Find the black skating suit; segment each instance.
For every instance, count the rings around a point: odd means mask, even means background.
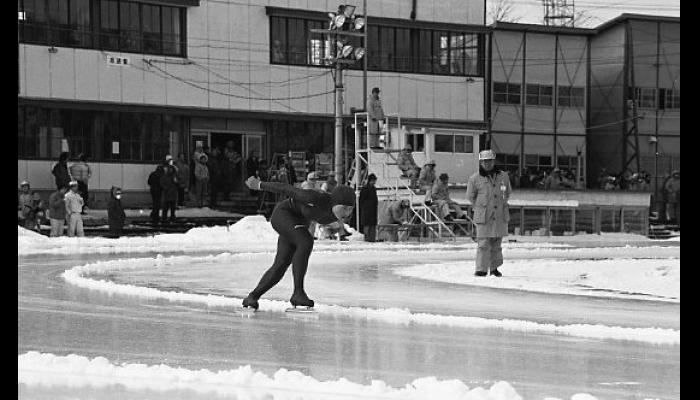
[[[333,201],[330,194],[313,190],[303,190],[283,183],[261,182],[261,190],[287,195],[289,198],[277,204],[272,213],[270,221],[274,230],[279,233],[276,256],[272,266],[265,272],[257,286],[249,295],[247,301],[255,300],[257,309],[257,300],[280,281],[291,263],[294,282],[294,292],[291,303],[295,303],[294,299],[305,299],[311,302],[306,295],[304,289],[304,278],[307,270],[309,257],[313,248],[314,241],[308,228],[311,221],[328,224],[339,220],[332,212]]]

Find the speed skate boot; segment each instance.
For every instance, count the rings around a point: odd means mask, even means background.
[[[303,292],[299,293],[294,293],[290,299],[291,304],[296,308],[298,306],[302,307],[313,308],[314,306],[314,301],[308,298],[308,296]]]
[[[502,275],[502,273],[496,269],[494,269],[490,271],[490,275],[496,276],[497,277],[501,277]]]
[[[258,310],[259,307],[258,300],[249,295],[249,296],[244,299],[242,304],[244,308],[248,308],[256,310]]]

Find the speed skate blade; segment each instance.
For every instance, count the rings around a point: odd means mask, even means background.
[[[240,312],[241,316],[246,317],[251,317],[258,311],[253,308],[247,307],[243,307],[241,311]]]
[[[290,307],[285,310],[285,312],[289,313],[304,314],[318,314],[318,313],[314,308],[310,307]]]

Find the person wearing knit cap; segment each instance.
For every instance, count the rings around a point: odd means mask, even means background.
[[[314,307],[314,301],[309,299],[304,289],[304,280],[313,246],[314,240],[308,229],[311,220],[326,225],[337,221],[342,226],[343,220],[351,215],[355,201],[355,194],[353,189],[345,185],[339,185],[330,193],[314,190],[304,190],[285,183],[263,182],[255,176],[251,176],[244,183],[252,190],[264,191],[286,195],[288,198],[278,203],[273,210],[270,220],[273,228],[279,235],[276,254],[273,264],[263,275],[258,284],[243,301],[243,307],[258,310],[258,299],[281,280],[291,264],[295,289],[289,301],[294,306]]]

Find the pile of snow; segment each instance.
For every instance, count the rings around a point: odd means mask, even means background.
[[[407,309],[378,309],[320,304],[316,303],[315,309],[324,314],[344,316],[397,324],[407,325],[413,323],[424,325],[438,325],[472,329],[494,328],[522,332],[537,332],[549,334],[558,334],[597,339],[609,339],[626,340],[675,345],[680,343],[680,331],[658,328],[632,328],[613,326],[582,324],[565,325],[545,324],[522,320],[504,319],[492,319],[476,317],[422,313],[413,313]],[[243,299],[227,296],[209,294],[205,295],[175,291],[162,291],[152,288],[117,283],[107,280],[95,279],[100,275],[108,275],[120,271],[143,269],[166,268],[171,265],[190,265],[198,261],[198,257],[185,256],[173,257],[159,257],[153,258],[102,261],[72,268],[61,275],[66,281],[77,286],[106,293],[167,300],[174,302],[198,303],[210,307],[226,307],[239,308]],[[274,300],[260,299],[260,311],[283,313],[288,306],[287,302]],[[203,261],[212,262],[229,262],[233,259],[255,257],[254,252],[240,254],[224,254],[206,257]]]
[[[309,400],[372,398],[377,399],[418,399],[523,400],[508,382],[499,381],[487,389],[480,387],[470,388],[460,380],[439,380],[434,377],[417,378],[400,389],[392,387],[380,380],[372,380],[369,385],[358,384],[343,378],[333,381],[321,381],[297,371],[290,371],[283,368],[276,371],[271,377],[259,371],[255,371],[248,365],[229,370],[213,371],[206,369],[195,370],[171,367],[165,364],[153,365],[126,363],[118,365],[103,357],[90,358],[73,354],[62,356],[32,351],[18,356],[18,385],[59,388],[76,388],[85,387],[110,389],[120,386],[130,390],[145,390],[163,392],[178,390],[190,390],[199,394],[223,396],[238,398],[263,398]],[[574,394],[572,400],[596,400],[592,396],[585,394]]]
[[[505,275],[501,278],[489,277],[476,277],[472,274],[474,262],[466,262],[438,264],[424,264],[394,269],[398,275],[428,280],[460,284],[501,288],[550,293],[646,299],[652,297],[657,300],[680,303],[680,258],[640,259],[617,258],[597,260],[520,260],[506,259],[499,269]]]

